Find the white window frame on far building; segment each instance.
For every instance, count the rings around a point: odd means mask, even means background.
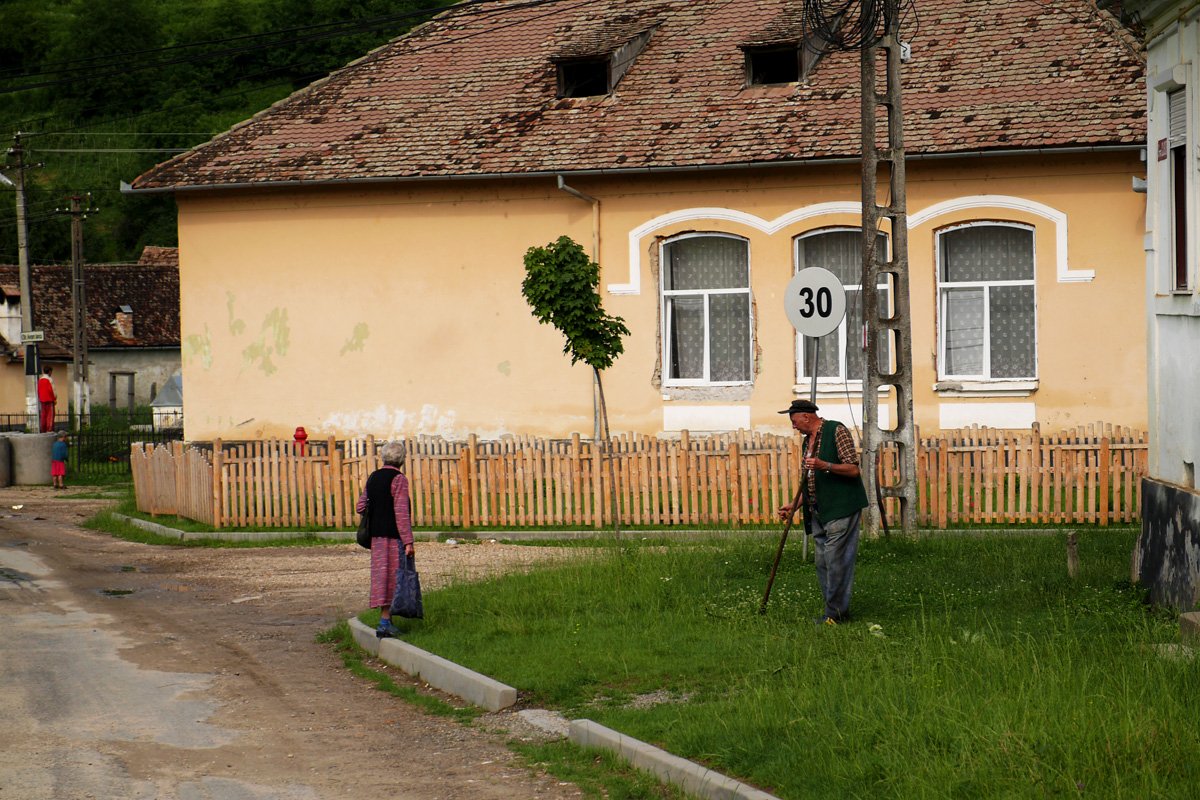
[[[941,381],[967,381],[999,384],[1018,382],[1034,382],[1038,380],[1038,315],[1036,281],[1037,272],[1036,253],[1036,229],[1031,225],[1008,221],[990,221],[975,221],[943,228],[936,233],[936,273],[938,290],[938,374]],[[1029,277],[1015,280],[946,280],[946,248],[950,237],[965,230],[982,228],[1011,228],[1028,232],[1029,238],[1031,273]],[[1032,294],[1033,346],[1031,375],[995,376],[992,361],[993,337],[992,302],[993,294],[1008,287],[1030,287]],[[968,372],[952,369],[947,353],[949,310],[951,294],[977,291],[981,294],[982,314],[978,345],[981,349],[979,372]],[[968,346],[972,345],[970,331],[964,331]]]
[[[835,373],[818,377],[818,386],[844,386],[861,389],[863,380],[862,375],[848,375],[848,347],[863,348],[863,332],[860,325],[857,330],[850,330],[848,323],[856,309],[860,317],[862,312],[861,289],[861,277],[850,283],[843,274],[843,286],[846,291],[846,315],[835,332],[827,336],[837,338],[837,369]],[[828,265],[807,257],[805,251],[806,243],[819,237],[836,234],[853,234],[857,259],[850,275],[861,275],[861,227],[839,226],[812,230],[796,236],[793,241],[794,273],[809,267],[820,267],[828,269]],[[806,363],[812,345],[806,346],[805,338],[797,332],[795,342],[795,363],[797,384],[808,384],[811,380]],[[886,309],[891,310],[892,295],[887,278],[883,276],[877,286],[884,294],[881,301]],[[817,366],[820,373],[829,373],[827,360],[823,358]],[[890,253],[890,238],[880,232],[879,238]]]
[[[697,232],[674,237],[662,242],[659,249],[660,275],[660,298],[662,382],[664,387],[742,386],[752,384],[754,368],[753,349],[754,314],[751,286],[751,258],[749,240],[737,235],[718,232]],[[699,286],[678,289],[669,272],[672,268],[672,249],[680,243],[703,238],[708,239],[725,239],[740,242],[745,250],[745,271],[744,286],[705,287]],[[731,296],[744,296],[746,302],[745,375],[733,380],[715,379],[712,360],[713,316],[713,303]],[[696,374],[677,376],[673,347],[675,336],[673,306],[679,302],[699,303],[703,330],[703,344],[702,363]]]

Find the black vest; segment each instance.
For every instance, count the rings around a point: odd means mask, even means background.
[[[397,469],[386,465],[370,475],[366,484],[366,490],[370,520],[370,530],[372,538],[400,539],[394,509],[394,502],[391,492],[391,487],[394,480],[403,474]]]

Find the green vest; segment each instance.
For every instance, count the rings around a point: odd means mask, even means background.
[[[868,500],[861,476],[850,478],[819,470],[815,474],[818,513],[821,519],[826,522],[848,516],[868,506]],[[822,426],[820,447],[817,456],[819,460],[833,464],[842,463],[838,455],[836,441],[836,429],[842,424],[833,420],[825,420]]]

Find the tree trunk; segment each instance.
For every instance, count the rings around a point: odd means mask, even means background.
[[[620,536],[620,525],[617,496],[617,486],[615,478],[615,471],[611,449],[611,435],[601,378],[600,371],[594,368],[594,372],[599,395],[600,412],[603,425],[602,452],[607,458],[611,492],[611,512],[615,535]]]

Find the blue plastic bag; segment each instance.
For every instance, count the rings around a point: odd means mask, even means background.
[[[412,619],[423,619],[423,607],[418,573],[415,568],[415,560],[413,556],[407,556],[405,565],[397,569],[395,592],[391,606],[391,616]]]

